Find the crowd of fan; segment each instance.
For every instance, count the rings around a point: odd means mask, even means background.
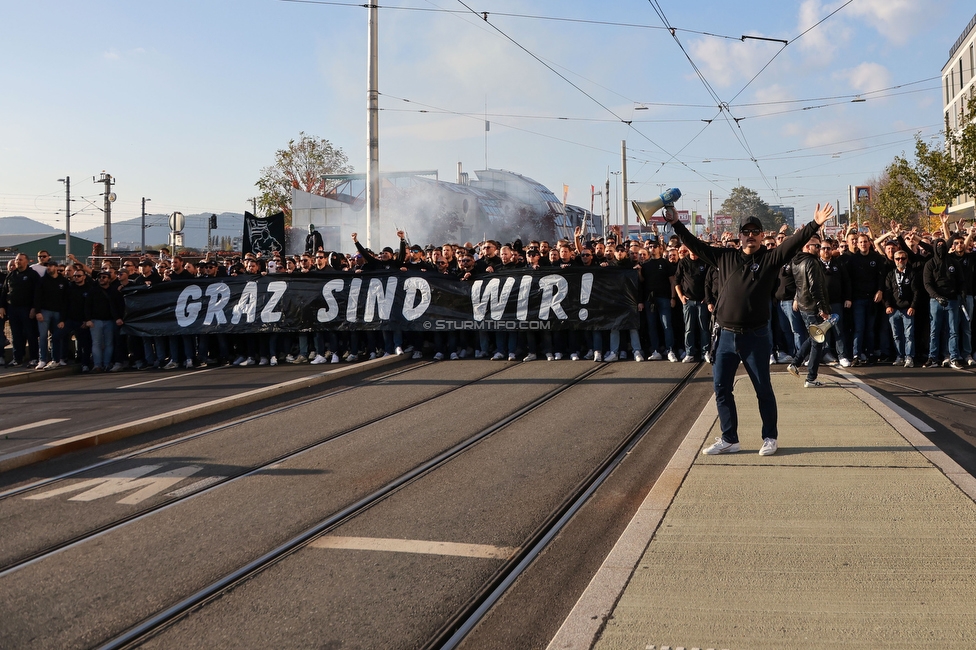
[[[667,360],[671,362],[708,360],[712,328],[711,313],[721,293],[715,273],[676,239],[654,235],[642,241],[622,239],[618,230],[605,238],[585,240],[580,228],[572,240],[501,243],[497,241],[431,246],[408,245],[401,231],[399,251],[388,247],[377,253],[364,248],[353,233],[354,254],[307,249],[302,255],[250,255],[218,261],[189,261],[163,250],[158,258],[106,260],[95,270],[71,256],[67,264],[58,264],[43,250],[33,265],[24,253],[10,261],[0,286],[0,319],[10,327],[13,357],[6,365],[44,370],[77,362],[84,372],[207,367],[216,364],[243,366],[285,363],[340,363],[410,353],[414,358],[518,360]],[[464,282],[505,269],[566,267],[637,269],[640,281],[640,328],[626,331],[559,330],[536,332],[416,332],[395,330],[264,334],[221,334],[144,337],[124,335],[124,288],[192,278],[277,275],[308,277],[379,270],[447,274]],[[846,367],[883,362],[901,365],[972,367],[972,325],[976,227],[951,232],[944,219],[941,233],[903,232],[897,224],[879,235],[853,227],[841,239],[818,239],[831,309],[840,319],[830,333],[825,362]],[[807,335],[794,303],[795,289],[790,264],[785,264],[772,300],[774,350],[769,363],[801,364],[796,357]],[[772,249],[786,237],[786,227],[767,234],[762,244]],[[738,237],[728,233],[710,238],[715,246],[739,246]]]

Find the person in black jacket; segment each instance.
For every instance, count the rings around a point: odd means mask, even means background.
[[[110,369],[114,348],[115,329],[123,324],[124,302],[121,292],[111,289],[111,275],[107,270],[98,273],[98,285],[88,293],[85,310],[86,323],[92,334],[93,372],[101,372]]]
[[[895,268],[888,273],[885,280],[884,296],[885,312],[888,316],[897,356],[893,364],[910,368],[914,366],[915,330],[915,315],[918,309],[922,285],[918,271],[908,264],[908,252],[899,249],[894,255]]]
[[[50,261],[45,264],[46,274],[40,278],[35,295],[34,310],[39,330],[39,358],[36,370],[50,369],[67,364],[63,361],[62,346],[62,334],[64,326],[63,316],[65,300],[64,296],[68,282],[64,277],[58,275],[57,263]],[[50,335],[50,348],[48,341]]]
[[[710,343],[710,315],[705,302],[705,281],[710,267],[706,264],[693,252],[689,251],[688,255],[679,261],[675,274],[675,291],[683,307],[685,330],[685,343],[686,355],[683,362],[694,362],[697,358],[704,359]]]
[[[744,363],[757,395],[762,423],[763,443],[758,453],[764,456],[776,453],[778,446],[778,417],[776,401],[771,384],[768,360],[772,347],[770,332],[770,294],[779,269],[834,213],[829,201],[823,209],[818,203],[813,221],[800,229],[775,249],[768,250],[760,245],[764,225],[757,217],[747,217],[741,222],[739,232],[740,248],[714,248],[696,238],[679,222],[673,206],[666,208],[665,217],[686,246],[708,264],[718,268],[721,293],[715,308],[715,316],[721,328],[713,368],[713,381],[722,435],[714,444],[704,449],[704,455],[740,452],[737,412],[733,394],[734,378],[739,365]]]
[[[847,266],[852,288],[852,310],[854,329],[852,351],[853,363],[857,365],[869,363],[869,354],[873,354],[875,345],[874,328],[877,304],[881,303],[883,295],[882,289],[884,258],[873,250],[873,242],[870,236],[862,233],[857,238],[857,251],[849,256]]]
[[[30,268],[28,256],[20,252],[15,259],[15,268],[9,271],[5,281],[0,289],[0,320],[7,318],[10,326],[13,346],[13,359],[7,366],[22,365],[36,365],[38,356],[38,343],[33,324],[35,313],[33,307],[36,291],[40,278],[36,272]],[[26,352],[30,355],[25,358]]]
[[[845,311],[851,308],[850,289],[850,281],[846,264],[841,261],[841,256],[834,256],[835,245],[838,250],[840,245],[834,241],[827,245],[828,240],[823,240],[820,251],[820,258],[825,276],[827,296],[830,304],[830,313],[838,315],[838,322],[828,332],[828,341],[832,342],[837,357],[832,358],[829,351],[831,346],[826,345],[825,360],[829,363],[835,362],[843,367],[850,367],[851,363],[846,353],[846,344]]]
[[[955,256],[949,254],[949,247],[945,241],[939,240],[935,242],[933,258],[926,263],[923,270],[923,278],[924,286],[930,298],[930,333],[928,358],[922,367],[938,366],[939,351],[943,326],[948,325],[948,362],[955,369],[963,369],[963,363],[960,355],[959,334],[961,281],[963,275],[957,267],[959,263]],[[953,245],[962,240],[961,236],[956,236],[952,238]]]
[[[85,310],[88,295],[95,287],[81,265],[72,265],[67,268],[71,278],[65,292],[65,311],[64,318],[65,326],[62,332],[63,340],[63,348],[67,348],[69,342],[74,336],[76,347],[76,360],[82,367],[82,372],[89,372],[91,365],[91,354],[92,344],[91,333],[86,323]]]
[[[802,319],[802,324],[807,329],[828,319],[830,308],[826,290],[826,281],[819,255],[821,241],[818,235],[814,235],[805,244],[802,252],[797,254],[792,261],[792,273],[795,283],[795,293],[792,308]],[[804,387],[820,387],[824,385],[817,380],[820,361],[824,343],[816,341],[808,335],[798,350],[795,361],[788,366],[788,372],[799,378],[798,366],[809,353],[807,374]]]

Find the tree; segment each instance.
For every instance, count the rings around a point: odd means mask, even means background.
[[[892,220],[906,227],[922,226],[919,217],[927,206],[919,189],[920,184],[918,175],[907,159],[902,156],[896,156],[895,160],[886,169],[873,196],[872,207],[883,223]]]
[[[352,173],[353,169],[348,163],[348,158],[341,149],[335,148],[327,139],[320,139],[300,132],[298,140],[290,140],[287,147],[276,152],[274,164],[261,170],[261,177],[255,184],[262,194],[258,199],[258,208],[266,214],[272,214],[279,211],[284,212],[287,226],[291,226],[291,189],[295,188],[324,197],[336,184],[322,180],[321,176],[325,174],[343,174]]]
[[[754,216],[760,219],[765,230],[776,230],[784,223],[782,216],[772,211],[767,203],[762,200],[756,191],[740,186],[732,189],[729,197],[722,204],[719,213],[733,217],[733,223],[739,223],[743,218]]]

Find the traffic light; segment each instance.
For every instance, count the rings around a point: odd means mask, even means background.
[[[212,230],[217,228],[217,215],[212,213],[209,219],[209,228]]]

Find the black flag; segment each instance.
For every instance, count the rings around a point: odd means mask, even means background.
[[[250,252],[256,254],[261,253],[264,257],[269,257],[276,251],[285,252],[285,213],[281,212],[262,218],[257,217],[249,212],[245,212],[244,219],[243,244],[242,249],[244,253]]]

